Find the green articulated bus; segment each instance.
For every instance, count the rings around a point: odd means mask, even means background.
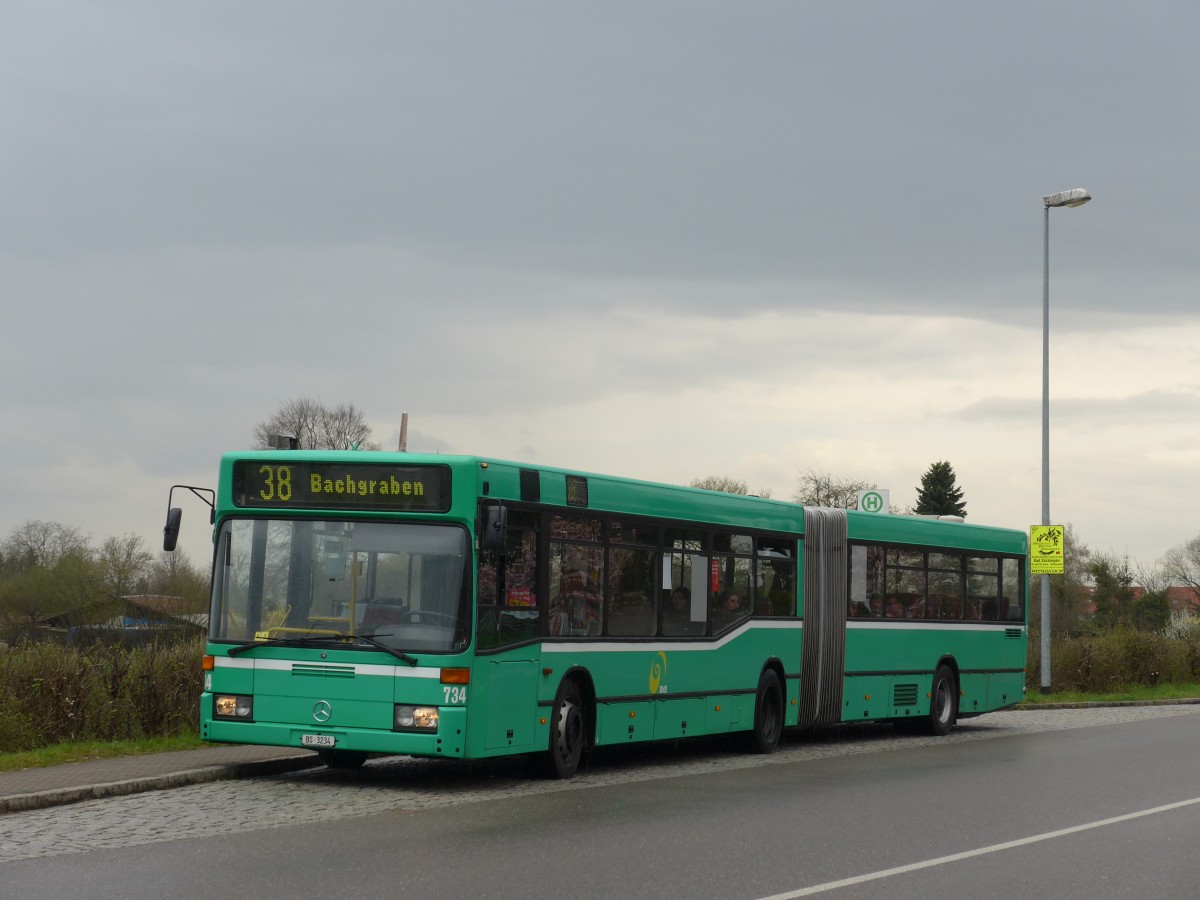
[[[376,452],[256,451],[224,455],[215,492],[181,485],[197,494],[212,494],[215,556],[200,722],[206,741],[313,748],[330,767],[359,767],[371,753],[471,759],[539,752],[554,775],[570,778],[590,747],[738,732],[760,753],[776,749],[783,730],[876,720],[944,735],[959,719],[1011,706],[1025,696],[1027,536],[1022,532],[926,518],[837,510],[475,457]],[[176,545],[181,513],[169,503],[164,547]]]

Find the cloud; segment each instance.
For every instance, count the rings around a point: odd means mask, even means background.
[[[154,536],[170,483],[211,483],[220,452],[249,445],[254,425],[297,395],[359,405],[389,447],[408,411],[412,450],[475,452],[677,482],[720,472],[789,498],[804,468],[863,478],[890,488],[901,506],[930,461],[952,460],[974,517],[1023,527],[1038,507],[1044,194],[1084,185],[1095,202],[1050,214],[1051,396],[1054,500],[1086,539],[1118,545],[1139,497],[1163,506],[1196,469],[1196,187],[1178,177],[1194,158],[1198,126],[1177,105],[1200,86],[1191,40],[1200,12],[1180,5],[1079,18],[1070,8],[854,7],[606,4],[600,7],[365,2],[345,10],[274,2],[173,7],[130,1],[98,10],[81,2],[7,9],[0,37],[0,103],[7,112],[0,232],[6,318],[0,333],[0,373],[9,389],[0,410],[8,451],[0,482],[0,535],[29,517]],[[1137,554],[1149,557],[1192,536],[1195,523],[1168,507],[1127,538]],[[1062,35],[1072,34],[1088,52],[1062,54]]]

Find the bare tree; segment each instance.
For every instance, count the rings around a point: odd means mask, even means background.
[[[57,523],[38,520],[28,520],[10,534],[0,549],[6,569],[10,571],[23,572],[38,568],[52,568],[69,555],[87,550],[88,540],[78,529]]]
[[[721,492],[743,495],[747,495],[749,491],[746,482],[725,476],[712,475],[702,478],[693,479],[690,483],[691,487]]]
[[[171,552],[160,552],[150,568],[147,583],[147,593],[183,598],[186,603],[187,608],[195,612],[203,612],[207,606],[209,587],[207,571],[193,565],[182,550]]]
[[[799,476],[797,488],[793,496],[794,501],[806,506],[852,509],[857,507],[857,496],[860,491],[877,488],[874,483],[857,479],[839,479],[828,473],[820,473],[809,470]]]
[[[742,495],[750,495],[760,497],[769,498],[771,493],[768,488],[751,494],[746,482],[726,476],[711,475],[703,478],[694,479],[689,483],[691,487],[727,493]]]
[[[105,594],[95,552],[75,529],[51,523],[27,522],[5,542],[5,575],[0,581],[0,610],[16,616],[34,618],[55,614],[102,600]]]
[[[352,449],[379,450],[380,445],[370,440],[372,429],[365,421],[363,412],[352,404],[344,404],[334,407],[327,407],[319,401],[308,397],[302,397],[288,401],[267,420],[255,426],[254,435],[257,449],[266,449],[274,446],[274,436],[294,437],[302,449]]]
[[[316,432],[320,409],[320,402],[307,398],[296,398],[288,401],[282,406],[266,421],[255,426],[255,440],[257,449],[266,449],[272,447],[276,436],[286,436],[295,438],[302,449],[315,449]]]
[[[138,585],[144,582],[149,574],[153,559],[151,554],[145,547],[141,537],[133,534],[127,534],[121,537],[113,537],[106,540],[97,555],[102,581],[109,596],[115,599],[133,593]]]
[[[1149,565],[1135,561],[1132,563],[1135,577],[1134,581],[1144,589],[1146,593],[1164,593],[1175,583],[1166,568],[1166,557],[1153,565]]]
[[[1159,566],[1170,584],[1191,587],[1200,597],[1200,535],[1185,543],[1169,550],[1159,562]]]
[[[362,412],[352,404],[343,404],[336,407],[325,409],[325,413],[320,422],[321,440],[323,446],[330,448],[376,450],[380,449],[380,445],[370,440],[372,429],[365,421]]]

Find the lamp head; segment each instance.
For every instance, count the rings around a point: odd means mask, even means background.
[[[1079,188],[1044,196],[1043,200],[1045,207],[1049,208],[1066,206],[1071,208],[1080,206],[1093,199],[1086,189]]]

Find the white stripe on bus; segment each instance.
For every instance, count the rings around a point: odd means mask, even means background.
[[[881,629],[907,629],[924,628],[931,632],[944,631],[975,631],[998,632],[1015,629],[1025,632],[1025,624],[1020,622],[1005,623],[961,622],[937,620],[913,620],[897,619],[867,620],[847,619],[847,628],[864,630]]]
[[[559,643],[542,643],[542,653],[611,652],[665,651],[678,652],[707,652],[723,647],[735,638],[743,635],[752,630],[803,630],[803,620],[765,620],[744,625],[715,641],[694,640],[683,642],[656,641],[634,642],[617,642],[610,639],[590,641],[571,641]]]
[[[292,671],[295,666],[326,666],[335,671],[343,671],[352,670],[355,676],[393,676],[399,678],[440,678],[441,667],[411,667],[406,664],[393,666],[380,665],[353,664],[336,662],[282,659],[260,659],[240,657],[226,657],[216,656],[213,664],[220,668],[247,669],[269,671]]]

